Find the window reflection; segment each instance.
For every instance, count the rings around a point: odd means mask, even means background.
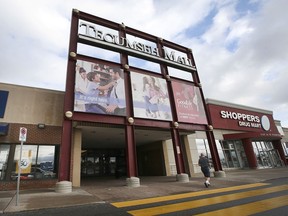
[[[267,141],[256,141],[252,143],[255,155],[257,159],[258,166],[261,168],[272,167],[280,167],[283,165],[281,159],[277,150],[273,148],[273,146],[271,142]]]
[[[211,155],[209,145],[207,139],[196,139],[196,142],[198,153],[199,156],[202,152],[203,153],[208,157],[210,164],[211,167],[213,167],[213,164]]]
[[[22,145],[21,170],[21,180],[38,179],[43,179],[56,178],[55,163],[55,146],[41,145]],[[18,176],[18,171],[19,167],[18,163],[20,159],[20,150],[21,146],[16,144],[15,152],[9,152],[14,154],[14,158],[13,163],[11,160],[12,166],[12,172],[7,174],[11,180],[17,180]],[[1,180],[5,179],[3,177]]]
[[[8,157],[10,149],[10,145],[0,145],[0,180],[3,180],[6,172],[8,160]]]

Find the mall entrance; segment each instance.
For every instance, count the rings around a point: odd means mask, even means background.
[[[123,126],[112,125],[104,124],[95,124],[85,125],[85,123],[81,123],[77,128],[81,129],[82,144],[81,147],[81,179],[96,177],[112,177],[118,178],[122,176],[126,176],[126,165],[125,142],[125,130]]]
[[[82,150],[81,157],[81,176],[82,178],[89,177],[101,177],[106,176],[106,177],[110,176],[113,177],[118,178],[122,176],[126,176],[126,165],[125,150],[123,149],[90,149],[88,150]]]
[[[103,177],[113,179],[123,178],[127,177],[126,149],[125,136],[125,128],[122,126],[102,124],[86,125],[82,123],[76,127],[81,131],[82,142],[81,149],[81,167],[80,169],[81,181],[88,179],[97,179],[99,177]],[[170,130],[161,130],[158,128],[135,127],[135,137],[137,160],[138,177],[145,176],[166,176],[165,162],[163,150],[163,141],[171,139],[171,134]]]
[[[162,130],[158,128],[136,127],[135,130],[135,136],[137,156],[138,173],[140,177],[143,176],[167,176],[166,172],[164,155],[163,142],[171,139],[171,134],[170,130]]]

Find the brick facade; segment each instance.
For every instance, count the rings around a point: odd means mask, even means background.
[[[20,127],[27,127],[27,139],[24,145],[35,145],[33,144],[42,145],[40,144],[47,145],[59,145],[60,147],[61,141],[62,126],[50,126],[46,125],[43,129],[38,128],[38,125],[28,124],[23,124],[11,123],[9,126],[9,130],[7,136],[0,136],[0,144],[20,144],[19,137],[19,133]],[[43,188],[49,188],[54,187],[58,179],[46,179],[32,180],[34,179],[28,180],[21,180],[20,190],[30,189]],[[11,190],[16,190],[17,181],[12,181],[2,180],[0,183],[0,191]],[[55,155],[55,157],[59,157],[59,155]]]
[[[20,183],[20,190],[32,189],[49,188],[54,188],[58,180],[56,179],[50,179],[48,180],[21,180]],[[0,181],[0,191],[16,190],[17,186],[17,181]]]
[[[16,143],[20,143],[19,138],[19,131],[20,127],[26,127],[27,129],[27,139],[25,143],[26,144],[56,144],[61,144],[61,139],[62,127],[58,126],[48,126],[46,125],[44,129],[40,129],[39,130],[38,125],[26,124],[21,124],[13,123],[9,125],[9,128],[8,135],[4,136],[0,136],[0,143],[3,144],[7,144],[11,143],[12,144]]]

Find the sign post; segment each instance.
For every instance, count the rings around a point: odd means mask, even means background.
[[[26,142],[27,133],[27,129],[28,128],[20,127],[19,137],[19,141],[21,141],[20,152],[20,154],[18,162],[18,172],[17,183],[16,200],[16,206],[18,206],[19,202],[19,196],[20,182],[21,170],[22,158],[22,154],[23,142]]]

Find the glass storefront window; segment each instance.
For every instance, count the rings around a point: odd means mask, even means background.
[[[249,166],[247,157],[245,152],[244,147],[242,143],[243,142],[239,140],[235,140],[237,141],[234,141],[235,149],[238,156],[239,162],[239,166],[242,168],[246,168],[246,167],[248,168]]]
[[[37,166],[40,166],[41,169],[48,171],[53,171],[54,169],[55,150],[55,146],[39,146],[39,148],[37,160]]]
[[[286,142],[282,144],[283,146],[283,148],[285,156],[288,156],[288,142]]]
[[[239,164],[239,162],[237,154],[235,150],[231,151],[230,151],[232,162],[233,163],[233,167],[240,167]]]
[[[197,150],[198,150],[199,155],[202,153],[207,153],[205,148],[205,144],[203,139],[196,139]]]
[[[55,146],[37,145],[23,145],[22,149],[21,166],[21,180],[38,179],[43,179],[54,178],[56,177],[55,166]],[[9,175],[11,180],[17,180],[18,174],[18,163],[20,159],[20,145],[16,145],[13,162],[12,167],[12,171]]]
[[[211,155],[209,145],[207,140],[205,139],[196,139],[196,142],[198,153],[199,156],[202,152],[203,153],[208,157],[210,164],[211,167],[213,167],[213,164]]]
[[[221,142],[218,140],[214,140],[216,141],[216,145],[217,149],[221,164],[223,168],[228,168],[227,159],[226,161],[225,157],[222,147]]]
[[[253,147],[256,158],[257,158],[258,166],[261,168],[271,167],[275,167],[282,166],[282,163],[279,154],[277,150],[273,148],[273,146],[271,142],[263,141],[255,141],[257,142],[252,142]]]
[[[26,157],[29,157],[31,163],[35,166],[36,162],[37,148],[39,146],[35,145],[23,145],[22,150],[22,159],[26,159]],[[20,158],[20,145],[17,145],[16,148],[14,156],[14,162],[16,163]]]
[[[273,150],[273,146],[271,142],[264,142],[264,143],[266,146],[266,148],[271,150],[272,148]]]
[[[209,146],[207,140],[203,139],[196,139],[196,143],[198,151],[199,156],[202,152],[203,153],[207,156],[209,157],[211,155],[210,152]]]
[[[56,175],[56,173],[54,173],[54,169],[55,163],[54,165],[55,157],[55,146],[39,146],[37,160],[37,165],[34,169],[34,171],[32,167],[32,172],[36,173],[34,174],[36,178],[54,178]]]
[[[219,147],[221,146],[222,147],[221,150],[223,153],[223,158],[221,161],[222,166],[226,168],[236,168],[240,167],[240,164],[238,156],[241,153],[239,152],[238,152],[236,147],[234,146],[240,142],[238,141],[234,141],[228,140],[230,141],[219,141],[220,143]],[[218,148],[218,154],[220,151]],[[220,154],[219,155],[220,157]]]
[[[10,151],[10,145],[0,145],[0,180],[3,180],[4,178],[7,167],[9,151]]]

